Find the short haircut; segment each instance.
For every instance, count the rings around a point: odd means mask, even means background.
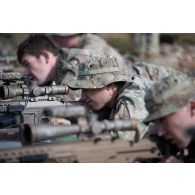
[[[44,50],[49,51],[55,55],[55,56],[59,53],[60,49],[47,35],[43,34],[32,34],[18,46],[17,55],[18,60],[21,64],[22,59],[25,54],[29,54],[34,56],[39,57]]]

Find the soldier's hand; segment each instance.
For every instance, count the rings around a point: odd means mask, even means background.
[[[51,124],[54,125],[71,125],[71,121],[68,120],[63,118],[52,118],[51,120]]]

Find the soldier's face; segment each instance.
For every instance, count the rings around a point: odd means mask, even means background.
[[[170,143],[175,145],[179,148],[182,149],[186,147],[189,143],[190,141],[190,137],[187,135],[186,130],[188,128],[193,125],[194,121],[190,115],[190,111],[187,106],[181,109],[177,112],[168,116],[162,118],[156,121],[155,121],[157,128],[158,135],[162,137]]]
[[[48,64],[46,57],[44,55],[40,55],[38,58],[34,56],[29,54],[25,54],[22,59],[22,64],[24,68],[24,74],[29,75],[30,75],[36,80],[37,80],[39,85],[43,84],[47,82],[48,82],[48,77],[51,71],[50,65],[49,67]]]
[[[84,89],[82,90],[82,94],[81,101],[84,101],[88,106],[92,108],[92,110],[97,111],[103,108],[111,101],[112,97],[111,91],[106,87],[99,89]]]

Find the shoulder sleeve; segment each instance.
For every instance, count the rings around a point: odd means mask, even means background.
[[[137,74],[144,77],[144,78],[152,80],[157,81],[170,74],[175,72],[177,71],[171,68],[172,67],[167,67],[159,65],[142,62],[138,62],[133,65],[133,68]]]
[[[148,129],[148,126],[143,124],[142,121],[147,115],[148,114],[145,108],[144,97],[145,93],[144,86],[141,85],[140,86],[138,81],[134,80],[130,86],[120,95],[119,96],[117,103],[116,111],[115,116],[117,118],[124,119],[128,119],[133,118],[139,120],[141,125],[141,129],[140,134],[142,138],[146,133]]]

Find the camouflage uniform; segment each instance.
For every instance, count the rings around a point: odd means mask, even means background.
[[[146,117],[147,113],[144,106],[144,99],[145,90],[149,83],[145,80],[140,77],[133,75],[129,74],[128,70],[124,69],[117,61],[115,57],[102,55],[93,56],[89,57],[88,61],[79,65],[79,69],[77,79],[72,81],[68,83],[68,86],[74,89],[97,89],[102,88],[112,83],[118,82],[122,82],[123,84],[122,88],[118,91],[117,97],[115,99],[115,103],[112,109],[110,110],[106,108],[101,110],[109,113],[104,119],[109,119],[120,118],[122,119],[135,118],[141,121],[143,119]],[[128,133],[119,132],[119,135],[125,139],[132,140],[134,139],[134,132],[126,132]],[[142,128],[140,134],[142,138],[148,130],[148,126],[142,124]]]
[[[152,64],[141,62],[132,62],[131,57],[128,56],[124,57],[118,53],[115,49],[106,43],[106,41],[99,36],[94,34],[82,34],[80,44],[76,47],[82,50],[80,50],[75,49],[64,49],[67,53],[71,52],[71,53],[68,58],[66,63],[64,65],[58,66],[57,73],[57,77],[55,78],[60,78],[64,76],[64,82],[66,82],[70,80],[72,74],[68,74],[73,71],[71,71],[72,69],[75,74],[73,75],[76,75],[78,70],[78,65],[77,60],[79,55],[79,51],[80,51],[82,56],[83,51],[90,51],[90,53],[109,55],[111,55],[115,57],[120,65],[123,65],[125,69],[128,69],[129,73],[129,74],[134,73],[149,80],[159,80],[164,77],[175,71],[174,69],[167,67]],[[68,36],[73,35],[76,33],[62,33],[61,36]],[[67,72],[68,75],[66,75],[66,72],[61,70],[67,70],[67,67],[71,70]],[[76,55],[76,56],[73,55],[75,52],[74,50],[76,50]],[[72,76],[73,80],[76,76]]]
[[[79,43],[78,48],[82,49],[86,49],[89,50],[94,51],[94,52],[99,54],[110,55],[114,56],[117,60],[119,64],[125,64],[125,62],[122,55],[115,49],[107,43],[104,39],[99,36],[94,34],[89,34],[89,33],[87,34],[83,34],[81,40],[80,45]]]
[[[133,75],[123,86],[119,91],[118,94],[116,101],[116,105],[114,107],[111,111],[109,118],[110,119],[118,118],[123,119],[134,118],[140,120],[140,121],[144,119],[147,114],[147,112],[145,109],[144,101],[143,100],[145,94],[145,90],[149,85],[150,87],[150,82],[147,81],[140,77],[136,75]],[[126,139],[131,140],[134,138],[134,132],[128,133],[119,132],[120,136]],[[148,126],[147,126],[142,123],[141,124],[142,128],[140,134],[141,138],[145,135],[148,129]]]
[[[67,63],[67,58],[69,50],[67,49],[61,49],[58,55],[58,58],[56,64],[56,71],[55,82],[58,84],[66,84],[66,82],[68,82],[72,80],[76,75],[76,67],[75,69],[74,64]]]
[[[146,91],[145,100],[145,104],[147,109],[149,113],[149,116],[143,121],[147,122],[150,122],[165,116],[167,116],[178,111],[179,109],[183,107],[191,100],[195,98],[195,92],[194,94],[195,87],[193,83],[193,80],[183,73],[179,73],[175,74],[172,74],[169,76],[162,79],[162,80],[155,83],[151,86],[151,88]]]
[[[52,33],[47,33],[48,36],[56,35],[64,37],[73,36],[78,34],[78,35],[80,34],[81,38],[80,42],[75,48],[83,49],[92,51],[97,54],[111,55],[115,57],[120,64],[124,63],[124,61],[123,56],[122,56],[118,53],[116,49],[115,49],[107,43],[104,39],[99,36],[95,34],[86,33],[56,33],[50,34]]]
[[[91,53],[108,55],[112,55],[113,56],[117,59],[118,63],[124,66],[124,68],[127,68],[127,66],[123,57],[112,47],[106,43],[106,41],[97,35],[93,34],[82,34],[81,36],[81,40],[77,48],[69,49],[63,49],[66,50],[66,54],[67,53],[71,52],[67,59],[67,64],[66,64],[59,66],[58,65],[57,74],[57,79],[59,75],[62,75],[62,69],[67,69],[67,68],[74,71],[76,76],[78,69],[78,65],[77,60],[78,62],[79,51],[80,51],[82,56],[84,55],[81,53],[86,53],[87,49]],[[73,35],[76,33],[71,33],[67,34],[65,33],[61,35],[64,36],[68,36]],[[64,81],[69,81],[67,80],[66,79],[66,75],[65,71],[63,71],[64,77]],[[75,53],[76,56],[72,55]],[[69,76],[67,76],[68,78],[69,80]],[[75,78],[74,76],[73,79]]]
[[[139,75],[143,77],[148,80],[151,80],[156,81],[160,80],[165,77],[173,73],[180,73],[179,71],[175,70],[172,68],[159,65],[153,64],[142,62],[137,62],[133,64],[133,71],[134,73]]]
[[[145,123],[154,122],[159,119],[163,117],[165,117],[177,112],[180,109],[187,105],[191,100],[195,99],[195,84],[193,80],[186,75],[182,73],[172,74],[169,76],[164,78],[160,81],[157,82],[153,84],[151,88],[146,91],[145,100],[145,104],[149,114],[144,121]],[[184,162],[195,162],[195,149],[194,151],[195,144],[195,140],[193,137],[191,141],[187,148],[189,153],[186,159],[184,159]],[[171,155],[176,155],[178,151],[177,147],[176,146],[169,144],[168,146],[165,140],[164,146],[166,144],[165,148],[166,147],[170,147],[168,152],[173,154]],[[150,132],[150,136],[154,136],[156,132],[155,127],[154,125],[153,132]],[[156,141],[159,146],[159,140],[157,139]],[[166,150],[168,150],[162,147],[161,149]],[[173,151],[170,150],[172,147]]]
[[[94,34],[82,34],[82,39],[79,46],[77,47],[80,48],[95,51],[95,52],[100,54],[111,55],[117,58],[118,63],[123,65],[125,66],[123,67],[128,69],[129,73],[134,73],[149,80],[153,80],[155,81],[159,80],[168,75],[174,72],[179,72],[172,68],[168,67],[161,66],[159,65],[142,62],[136,62],[132,63],[128,61],[113,48],[107,44],[105,40],[98,36]],[[143,34],[141,35],[145,37],[145,42],[147,43],[145,47],[145,53],[147,50],[149,54],[153,55],[158,55],[159,51],[159,34],[151,33],[147,33],[149,34]]]
[[[56,74],[55,78],[56,78],[55,82],[58,84],[66,84],[70,81],[75,79],[77,77],[78,69],[78,64],[86,62],[87,58],[94,53],[91,51],[83,49],[78,49],[74,48],[72,49],[62,48],[59,54],[58,59],[56,63]],[[68,93],[69,99],[67,99],[73,101],[79,99],[81,95],[81,91],[79,90],[75,91],[70,91],[69,95]]]
[[[120,64],[124,66],[125,70],[126,69],[128,68],[123,58],[116,50],[106,43],[106,41],[100,37],[94,34],[82,34],[81,36],[81,40],[77,48],[69,49],[62,49],[66,55],[67,56],[66,61],[62,60],[59,60],[57,64],[56,73],[56,83],[67,83],[67,82],[76,78],[78,70],[78,64],[82,62],[86,57],[86,53],[95,53],[115,56]],[[75,34],[76,33],[72,33],[64,34],[62,32],[61,36],[70,36]],[[77,100],[80,95],[78,94],[81,92],[77,91],[75,96]],[[75,98],[72,97],[72,99],[76,99]]]
[[[129,54],[125,54],[124,56],[125,62],[129,68],[130,66],[133,73],[145,78],[145,79],[155,81],[161,80],[163,78],[173,73],[174,74],[180,73],[180,71],[178,71],[170,67],[154,64],[153,64],[146,62],[140,61],[136,58],[135,58]]]
[[[57,62],[56,63],[56,83],[58,84],[63,83],[61,84],[65,84],[70,81],[75,79],[77,76],[78,70],[78,66],[81,62],[82,63],[86,62],[87,58],[94,53],[93,51],[82,49],[78,49],[74,48],[72,49],[62,48],[60,51]]]

